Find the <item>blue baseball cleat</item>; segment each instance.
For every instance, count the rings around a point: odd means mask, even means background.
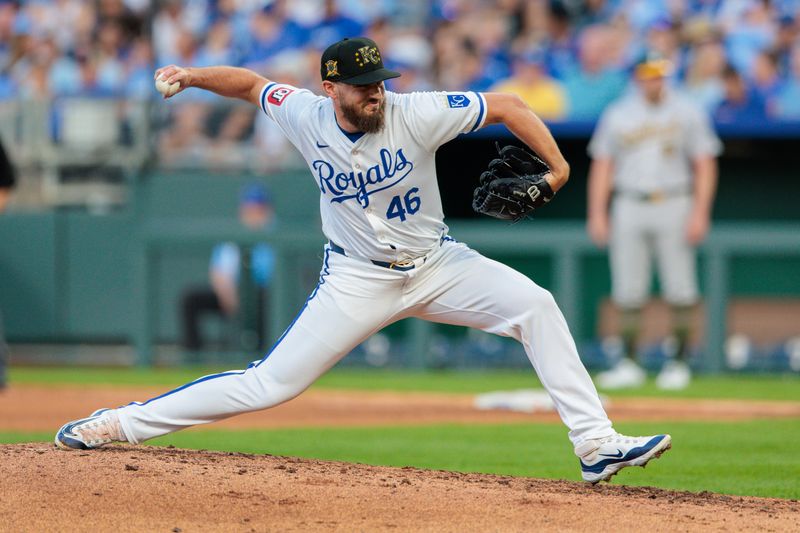
[[[103,408],[92,413],[89,417],[69,422],[60,428],[55,437],[54,442],[56,447],[67,450],[85,450],[99,447],[108,443],[118,441],[126,441],[122,432],[118,417],[113,409]]]
[[[593,483],[608,480],[623,468],[630,466],[639,466],[643,467],[652,459],[658,457],[671,447],[671,435],[662,435],[639,437],[632,437],[616,434],[606,438],[588,441],[577,447],[575,451],[580,458],[583,480]]]

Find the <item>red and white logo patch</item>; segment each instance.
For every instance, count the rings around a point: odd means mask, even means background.
[[[284,87],[280,87],[275,89],[268,95],[267,99],[272,105],[280,106],[283,102],[286,97],[294,91],[294,89]]]

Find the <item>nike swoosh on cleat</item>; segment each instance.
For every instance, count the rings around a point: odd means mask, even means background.
[[[601,456],[615,458],[621,458],[623,455],[622,451],[618,449],[617,454],[598,454]]]
[[[330,146],[326,144],[322,144],[318,141],[316,141],[316,146],[319,148],[326,148]]]
[[[609,465],[635,459],[647,453],[656,446],[664,439],[665,435],[659,435],[654,437],[644,445],[640,447],[630,449],[623,457],[612,456],[613,458],[603,460],[593,465],[587,465],[581,460],[580,462],[583,472],[600,473]]]

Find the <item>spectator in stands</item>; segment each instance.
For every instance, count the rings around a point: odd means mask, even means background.
[[[192,167],[203,165],[212,141],[206,131],[206,123],[211,112],[210,107],[204,102],[190,100],[174,105],[172,111],[165,121],[165,127],[160,131],[158,149],[159,163],[164,166],[173,167],[187,166]]]
[[[250,30],[250,21],[252,9],[247,9],[248,4],[242,3],[237,0],[219,0],[210,6],[211,11],[208,16],[208,21],[212,26],[218,22],[225,22],[230,26],[233,55],[238,59],[235,64],[239,64],[239,59],[244,55],[250,38],[249,34]]]
[[[735,23],[730,27],[725,41],[729,59],[738,72],[747,78],[753,67],[753,63],[758,52],[768,49],[774,44],[777,31],[776,17],[768,0],[754,0],[749,2],[737,2],[742,6],[742,10],[734,19]]]
[[[5,151],[0,141],[0,215],[4,211],[8,203],[13,188],[15,184],[15,172],[10,160]],[[9,351],[5,339],[3,326],[2,313],[0,309],[0,390],[6,387],[7,381],[6,370],[9,358]]]
[[[510,57],[508,42],[512,33],[509,19],[496,9],[483,8],[475,11],[460,22],[465,34],[469,36],[468,42],[474,46],[481,63],[481,76],[489,80],[487,85],[474,83],[469,86],[474,90],[485,90],[497,80],[510,76]]]
[[[506,16],[508,20],[509,32],[505,39],[509,41],[508,48],[513,55],[522,51],[535,48],[542,48],[548,34],[548,27],[552,21],[550,2],[520,2],[516,6],[510,2],[507,6]]]
[[[485,91],[496,81],[485,73],[485,58],[480,53],[472,41],[460,41],[456,35],[452,49],[447,44],[444,50],[446,54],[437,58],[438,66],[438,87],[444,90],[466,89],[476,91]]]
[[[156,98],[159,95],[153,91],[153,81],[152,77],[154,57],[151,42],[148,38],[142,37],[137,37],[130,46],[130,51],[127,55],[124,65],[127,82],[124,90],[126,97],[140,101]]]
[[[199,30],[200,23],[185,9],[183,0],[165,0],[153,17],[152,28],[152,36],[156,62],[160,64],[175,63],[175,53],[181,33],[186,32],[193,33]]]
[[[611,27],[599,25],[587,28],[581,35],[579,49],[580,68],[574,68],[566,74],[563,81],[568,97],[568,117],[573,120],[595,120],[608,105],[623,92],[627,84],[627,77],[615,64],[619,58],[609,56],[608,52],[611,42]]]
[[[775,117],[782,120],[789,120],[796,121],[800,120],[800,42],[792,50],[790,57],[790,76],[778,93],[775,98]]]
[[[266,6],[251,17],[250,28],[250,39],[242,61],[245,67],[259,70],[259,67],[263,67],[263,62],[276,55],[292,45],[288,32],[284,29],[283,21],[275,10]]]
[[[560,120],[565,116],[566,98],[564,90],[560,83],[548,76],[543,69],[544,56],[540,50],[532,50],[515,56],[512,65],[513,76],[499,82],[492,88],[493,91],[513,93],[519,95],[538,116],[545,120]]]
[[[36,96],[41,93],[44,75],[38,78],[38,86],[31,84],[25,75],[32,66],[33,61],[29,58],[35,53],[32,34],[34,24],[26,10],[17,2],[0,2],[0,98],[15,98]]]
[[[458,69],[464,53],[464,41],[458,30],[454,24],[450,22],[443,22],[437,27],[433,33],[432,41],[433,47],[433,66],[436,85],[441,88],[445,89],[446,85],[443,81],[449,78],[448,71],[454,71]]]
[[[643,52],[652,54],[656,54],[670,61],[673,66],[671,80],[674,80],[683,71],[684,67],[683,56],[676,24],[671,19],[662,16],[651,23],[647,31],[646,38],[643,43]]]
[[[615,17],[624,18],[637,35],[645,36],[651,27],[661,21],[675,17],[680,15],[675,11],[680,8],[680,3],[674,2],[668,7],[664,1],[617,0],[613,4],[613,12],[610,13],[606,12],[604,21],[606,22]],[[646,49],[636,51],[641,54],[646,54]]]
[[[573,10],[572,14],[575,26],[581,29],[595,25],[607,22],[611,19],[614,13],[614,5],[617,3],[607,0],[588,0],[580,2],[567,2],[572,6]],[[637,2],[637,4],[646,4],[643,2]]]
[[[126,85],[125,70],[122,55],[123,48],[126,44],[122,26],[114,19],[103,22],[97,32],[97,38],[91,60],[95,66],[96,76],[96,83],[93,92],[98,95],[109,96],[119,96],[123,94]]]
[[[198,52],[195,66],[201,67],[225,64],[239,64],[239,59],[236,55],[233,43],[232,29],[231,22],[225,19],[219,19],[213,23],[207,33],[205,41],[200,46]]]
[[[705,24],[711,24],[719,18],[719,14],[724,2],[717,0],[690,0],[684,4],[685,11],[680,15],[688,22],[697,22],[701,21]]]
[[[427,69],[421,68],[418,64],[403,62],[392,61],[386,62],[387,68],[401,73],[401,77],[390,80],[386,83],[388,89],[394,92],[403,93],[418,91],[426,91],[435,90],[430,80],[427,75]]]
[[[791,56],[793,48],[800,40],[800,25],[794,15],[790,14],[786,14],[781,16],[778,22],[778,31],[773,49],[777,57],[778,67],[778,71],[789,74],[790,70]]]
[[[389,25],[382,22],[371,25],[369,32],[379,38],[374,42],[383,42],[384,62],[388,68],[401,71],[402,76],[389,81],[387,88],[396,92],[412,92],[416,90],[432,90],[430,75],[433,58],[433,50],[430,42],[426,35],[420,31],[415,29],[392,30]],[[401,80],[406,75],[407,79]]]
[[[263,348],[265,337],[264,325],[268,288],[274,269],[275,258],[273,249],[265,243],[242,247],[232,242],[223,242],[213,248],[209,272],[210,286],[194,287],[185,292],[182,301],[183,346],[192,352],[202,350],[205,345],[200,328],[201,317],[207,314],[216,315],[228,321],[236,319],[241,330],[241,348],[252,350]],[[244,187],[240,195],[239,219],[243,226],[252,231],[263,232],[273,222],[274,212],[269,194],[262,184],[253,183]]]
[[[243,167],[243,153],[247,152],[248,141],[252,139],[254,128],[254,121],[257,115],[255,109],[251,106],[240,105],[236,103],[229,106],[215,107],[212,116],[212,141],[209,147],[209,151],[206,155],[205,164],[210,170]]]
[[[31,3],[27,10],[31,15],[34,34],[52,36],[58,48],[67,53],[74,52],[91,34],[92,27],[87,27],[88,20],[94,21],[95,12],[94,7],[71,0],[57,0],[50,2]],[[80,30],[90,30],[81,36]]]
[[[129,4],[132,0],[101,0],[97,5],[97,14],[98,24],[102,26],[108,23],[111,23],[119,28],[121,35],[122,48],[125,49],[129,43],[145,34],[145,19],[142,14],[134,11]]]
[[[167,54],[162,56],[162,58],[165,64],[195,64],[198,60],[198,55],[199,41],[195,34],[190,30],[184,27],[177,28],[174,42],[174,46]],[[198,95],[193,96],[198,97]]]
[[[717,39],[712,39],[697,44],[691,52],[685,79],[685,91],[690,98],[703,106],[707,112],[713,112],[724,98],[725,92],[723,80],[723,74],[726,64],[725,50]]]
[[[782,86],[782,81],[778,71],[777,56],[774,52],[768,51],[761,51],[754,57],[752,72],[752,82],[753,90],[764,103],[768,115],[772,117],[775,113],[775,98],[780,91]]]
[[[577,40],[569,18],[569,14],[562,1],[554,1],[549,3],[549,9],[546,21],[546,35],[542,43],[548,73],[558,79],[562,79],[569,72],[576,68],[578,53]]]
[[[749,88],[740,73],[731,65],[727,65],[723,73],[723,78],[725,93],[723,100],[714,112],[714,119],[719,122],[726,123],[756,124],[766,119],[766,109],[764,101],[759,94]]]
[[[315,48],[324,49],[329,43],[338,41],[346,37],[362,35],[364,31],[364,26],[357,21],[343,14],[338,7],[336,0],[324,0],[323,18],[307,30],[310,37],[310,45]]]
[[[53,95],[54,89],[52,77],[53,67],[63,59],[60,51],[52,38],[45,36],[31,36],[27,41],[27,51],[15,64],[11,70],[10,74],[19,92],[19,96],[26,99],[41,99]],[[74,79],[76,88],[80,86],[79,76],[76,69]]]

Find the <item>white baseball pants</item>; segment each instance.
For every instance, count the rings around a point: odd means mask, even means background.
[[[249,365],[247,369],[206,376],[143,403],[133,403],[117,410],[128,442],[136,443],[195,425],[208,423],[242,413],[272,407],[296,397],[361,342],[387,325],[404,318],[415,317],[442,323],[467,326],[516,339],[521,342],[543,385],[550,394],[575,446],[587,439],[600,438],[614,433],[592,382],[580,359],[566,322],[551,294],[520,273],[500,263],[484,257],[460,243],[445,240],[441,247],[430,254],[422,265],[406,272],[393,270],[334,252],[326,245],[320,280],[299,314],[264,358]]]

